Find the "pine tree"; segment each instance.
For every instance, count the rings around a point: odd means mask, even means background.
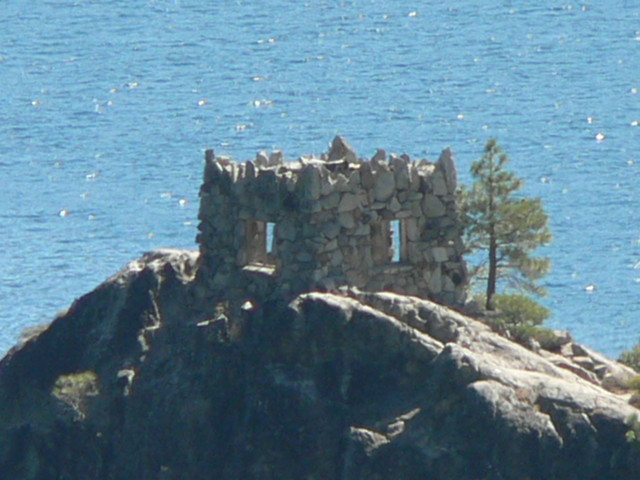
[[[550,267],[550,260],[545,257],[535,257],[531,254],[536,248],[549,242],[552,238],[547,224],[548,219],[539,198],[529,198],[515,195],[523,185],[523,180],[506,169],[508,158],[495,139],[488,139],[482,157],[471,165],[471,172],[474,182],[470,190],[463,190],[461,197],[461,205],[466,225],[465,234],[468,252],[487,251],[487,258],[471,270],[472,276],[486,278],[486,310],[495,310],[494,297],[499,278],[505,281],[509,287],[542,295],[545,290],[535,283],[547,273]]]

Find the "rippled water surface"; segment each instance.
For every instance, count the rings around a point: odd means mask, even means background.
[[[545,303],[554,310],[550,326],[570,329],[576,337],[614,356],[640,337],[638,294],[640,287],[640,92],[640,2],[623,0],[603,2],[466,0],[457,2],[343,1],[281,2],[270,0],[207,2],[198,0],[137,2],[85,0],[5,1],[0,16],[0,231],[5,267],[0,280],[0,352],[8,349],[25,327],[44,322],[140,253],[159,246],[195,247],[196,219],[203,150],[212,147],[240,159],[252,158],[258,149],[282,148],[289,158],[323,150],[336,133],[344,134],[361,155],[371,155],[377,147],[434,159],[445,145],[454,149],[461,178],[467,181],[470,162],[478,158],[487,137],[496,136],[511,157],[511,167],[526,180],[525,193],[542,197],[550,216],[555,241],[544,251],[554,260]]]

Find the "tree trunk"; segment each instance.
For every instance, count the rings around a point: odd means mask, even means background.
[[[493,298],[496,292],[497,272],[497,243],[493,232],[493,228],[491,228],[489,243],[489,266],[486,296],[486,309],[490,311],[495,310],[494,302]]]

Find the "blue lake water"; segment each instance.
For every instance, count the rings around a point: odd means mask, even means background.
[[[195,247],[196,221],[204,148],[245,160],[261,149],[282,148],[288,158],[323,150],[336,133],[344,134],[361,156],[373,154],[377,147],[435,160],[443,147],[452,146],[462,181],[469,181],[468,165],[480,156],[486,138],[496,137],[511,157],[511,168],[526,179],[525,194],[541,196],[550,218],[555,241],[543,251],[553,259],[553,272],[545,279],[550,295],[543,301],[554,311],[548,325],[571,330],[576,338],[614,356],[638,340],[640,329],[640,3],[634,0],[584,1],[465,0],[454,2],[410,2],[387,0],[280,2],[269,0],[207,2],[200,0],[149,1],[45,0],[41,2],[5,0],[0,17],[0,240],[4,257],[0,286],[0,352],[7,351],[25,327],[44,322],[144,251],[161,246]]]

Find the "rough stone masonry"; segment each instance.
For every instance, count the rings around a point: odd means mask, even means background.
[[[338,136],[333,141],[329,152],[319,157],[301,157],[296,161],[285,163],[282,152],[277,150],[270,154],[259,152],[253,162],[237,163],[226,157],[216,157],[212,150],[207,150],[199,216],[200,266],[198,276],[215,290],[224,289],[226,297],[276,293],[288,295],[311,290],[332,290],[346,285],[369,291],[389,291],[418,296],[451,305],[463,303],[467,284],[467,275],[462,256],[461,226],[457,216],[455,197],[457,178],[452,151],[445,149],[435,164],[426,160],[412,161],[408,155],[388,155],[379,149],[370,160],[359,158],[343,137]]]

